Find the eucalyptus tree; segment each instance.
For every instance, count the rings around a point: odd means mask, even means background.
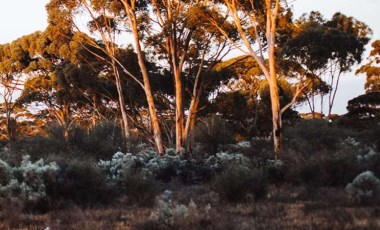
[[[324,95],[328,96],[328,115],[330,115],[332,110],[337,91],[342,74],[350,70],[351,66],[361,61],[361,57],[364,51],[364,46],[368,43],[371,32],[367,25],[353,18],[337,13],[330,20],[326,21],[319,12],[312,12],[308,15],[303,15],[297,22],[292,36],[282,46],[281,54],[288,63],[295,63],[301,74],[309,75],[312,81],[311,88],[305,93],[305,97],[309,104],[313,113],[315,110],[315,95],[320,94],[322,104]]]
[[[210,22],[228,39],[237,48],[246,55],[251,56],[257,63],[264,76],[268,83],[269,87],[271,102],[273,133],[274,150],[276,159],[280,157],[281,126],[282,128],[280,101],[278,89],[278,77],[276,65],[276,35],[280,16],[286,13],[286,1],[276,0],[223,0],[209,5],[209,8],[216,9],[220,12],[224,12],[224,17],[231,21],[236,30],[237,36],[241,39],[238,41],[234,41],[229,33],[221,27],[219,21],[212,17],[208,17]],[[266,57],[268,60],[266,63]]]
[[[379,67],[380,59],[380,40],[376,40],[371,44],[372,48],[366,63],[356,70],[356,74],[366,74],[366,81],[364,86],[365,90],[365,94],[360,95],[348,101],[347,110],[349,111],[347,115],[351,121],[356,122],[356,118],[363,120],[374,120],[378,123],[380,116],[380,65]]]
[[[18,50],[22,55],[17,56],[13,63],[21,63],[19,71],[26,79],[22,89],[21,98],[17,98],[17,104],[29,103],[33,101],[39,101],[52,102],[44,104],[47,106],[47,113],[53,117],[55,121],[59,123],[64,129],[66,138],[68,139],[69,131],[75,123],[72,116],[71,111],[73,104],[79,105],[81,103],[72,99],[77,97],[78,93],[75,91],[68,91],[68,89],[73,88],[73,82],[67,82],[67,80],[62,74],[61,70],[65,69],[69,61],[66,59],[73,58],[71,51],[75,50],[77,47],[74,43],[66,46],[64,44],[58,45],[52,41],[48,34],[43,32],[36,32],[32,34],[24,36],[11,43],[11,47]]]
[[[176,149],[177,153],[184,147],[189,146],[189,135],[194,127],[199,109],[201,99],[212,81],[210,77],[213,71],[213,67],[233,48],[228,44],[227,40],[219,30],[212,26],[208,22],[203,16],[205,14],[212,14],[217,16],[217,11],[208,10],[205,6],[206,1],[183,1],[151,0],[152,12],[148,15],[150,24],[144,31],[144,42],[153,57],[165,63],[172,74],[174,80],[175,98],[175,107]],[[226,22],[222,28],[230,32],[230,28]],[[185,104],[187,96],[191,98],[188,105]],[[184,111],[187,107],[188,113],[186,120]]]
[[[159,154],[164,154],[164,148],[160,127],[150,82],[149,78],[149,74],[146,66],[144,54],[141,45],[141,41],[139,37],[140,15],[144,15],[144,10],[146,5],[144,1],[131,1],[117,0],[113,1],[109,0],[103,1],[91,0],[60,1],[56,0],[52,0],[49,5],[48,9],[51,8],[52,14],[57,14],[69,19],[69,23],[61,24],[57,27],[68,28],[72,30],[81,30],[80,26],[75,23],[75,19],[80,18],[86,20],[86,16],[89,19],[88,24],[89,33],[98,34],[104,46],[103,51],[108,57],[108,61],[113,65],[116,81],[120,82],[119,72],[117,66],[121,68],[123,72],[136,81],[139,85],[144,90],[146,98],[153,131],[153,138]],[[124,66],[116,57],[116,35],[120,33],[129,34],[128,32],[132,33],[136,52],[138,57],[138,64],[144,81],[141,81]],[[85,43],[101,48],[90,39],[86,39]],[[56,25],[61,22],[55,21]],[[120,92],[121,87],[117,88]],[[121,103],[124,99],[120,98]],[[127,120],[124,117],[126,125]]]
[[[23,69],[27,66],[31,59],[27,52],[23,48],[24,44],[22,39],[19,39],[9,44],[1,45],[0,46],[0,101],[2,101],[2,110],[5,115],[5,123],[6,137],[9,141],[10,146],[16,135],[14,113],[13,115],[15,104],[15,93],[21,90],[22,84],[24,80],[23,73]]]
[[[218,64],[216,67],[223,70],[229,74],[229,81],[224,87],[226,90],[218,94],[211,106],[216,111],[221,114],[232,123],[236,130],[242,137],[251,136],[268,136],[271,132],[272,128],[271,123],[271,103],[268,83],[264,77],[262,72],[256,61],[249,55],[245,55],[232,58]],[[281,68],[278,72],[278,82],[282,119],[290,120],[295,113],[292,109],[288,109],[298,100],[301,90],[308,85],[308,81],[293,83],[294,79],[291,75],[287,75],[289,71],[284,71],[284,63],[276,63]]]
[[[112,58],[105,58],[101,55],[99,55],[95,52],[93,52],[94,55],[98,55],[98,57],[109,63],[115,79],[115,82],[119,97],[119,104],[122,120],[123,132],[126,139],[130,139],[130,128],[128,123],[128,119],[125,102],[122,89],[120,75],[115,63],[116,47],[114,43],[114,36],[115,28],[111,21],[106,18],[94,18],[93,22],[89,26],[91,31],[100,31],[103,36],[102,45],[93,39],[88,37],[84,34],[74,31],[75,23],[74,25],[75,20],[72,16],[76,5],[82,1],[58,1],[52,0],[47,6],[47,10],[48,12],[50,33],[57,38],[75,35],[73,34],[79,35],[80,39],[88,44],[90,44],[96,48],[102,50]],[[91,52],[91,48],[87,50]]]

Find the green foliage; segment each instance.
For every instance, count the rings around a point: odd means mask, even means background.
[[[58,157],[57,162],[60,168],[58,176],[55,180],[51,180],[46,186],[47,194],[50,198],[52,202],[56,202],[56,206],[61,202],[71,201],[79,205],[86,206],[95,206],[101,204],[108,204],[117,197],[115,188],[111,184],[107,182],[101,170],[92,161],[84,161],[76,159],[72,159],[70,160]]]
[[[371,203],[373,202],[375,198],[379,196],[380,188],[380,180],[376,177],[374,173],[370,171],[361,172],[358,176],[353,179],[352,183],[349,183],[346,187],[346,191],[354,198],[358,201],[362,203]]]
[[[317,153],[313,156],[303,156],[289,152],[287,154],[285,162],[286,162],[285,181],[287,181],[296,184],[303,184],[310,187],[320,186],[322,187],[337,186],[341,186],[346,184],[354,178],[361,169],[362,171],[362,166],[358,161],[355,153],[344,152],[336,153],[325,151]]]
[[[349,112],[345,116],[346,120],[342,123],[355,127],[359,127],[365,123],[371,123],[371,122],[375,124],[380,121],[380,108],[379,110],[380,102],[380,91],[378,92],[369,92],[354,98],[348,101],[347,109]]]
[[[244,200],[248,194],[253,194],[256,199],[260,199],[265,197],[267,192],[267,188],[268,182],[266,173],[262,169],[258,169],[250,170],[250,169],[240,165],[232,165],[224,170],[221,174],[216,177],[212,185],[212,189],[216,191],[222,198],[230,202],[240,202]]]
[[[191,135],[193,136],[195,142],[199,142],[208,146],[208,151],[212,154],[216,154],[219,145],[222,144],[233,143],[233,135],[227,123],[224,119],[219,116],[208,117],[203,119],[197,123]]]
[[[340,143],[344,140],[350,135],[350,131],[343,128],[335,127],[331,127],[327,125],[327,121],[323,120],[304,120],[293,125],[295,126],[287,127],[284,131],[284,147],[292,149],[300,152],[306,155],[312,155],[316,154],[320,151],[326,150],[329,151],[337,151],[340,146]]]
[[[8,184],[13,175],[12,174],[12,167],[6,162],[2,160],[0,160],[0,186],[4,186],[4,185]]]
[[[336,13],[330,20],[326,21],[319,12],[312,12],[308,15],[303,15],[299,20],[295,22],[291,36],[280,46],[281,50],[279,56],[281,69],[287,76],[291,76],[303,79],[306,84],[301,99],[304,101],[311,101],[311,112],[315,112],[314,104],[316,95],[329,95],[329,114],[333,105],[336,91],[338,87],[339,79],[342,73],[349,71],[352,66],[361,62],[361,58],[364,51],[364,46],[369,42],[372,31],[368,26],[352,17],[346,16],[340,13]],[[330,73],[326,75],[327,70]]]
[[[111,122],[101,122],[96,125],[89,130],[87,134],[83,134],[82,138],[75,140],[72,144],[85,153],[90,156],[96,159],[100,159],[109,158],[111,154],[125,148],[125,139],[123,138],[121,128],[117,125]]]
[[[309,68],[312,72],[316,70],[324,68],[332,60],[338,61],[338,65],[342,72],[346,71],[356,62],[360,62],[362,53],[364,52],[364,47],[369,41],[369,36],[372,32],[365,24],[351,17],[348,17],[337,12],[332,18],[332,19],[326,22],[322,19],[316,20],[311,16],[308,20],[305,15],[298,21],[300,30],[296,32],[296,36],[285,43],[282,49],[282,53],[286,56],[291,57],[296,59]]]
[[[149,171],[143,170],[137,170],[133,171],[126,171],[123,180],[123,184],[125,189],[125,193],[130,203],[135,204],[146,206],[153,206],[156,197],[161,190],[160,185]]]
[[[55,181],[59,168],[55,161],[46,165],[42,159],[32,163],[30,156],[26,155],[21,162],[20,166],[16,167],[12,167],[0,159],[0,166],[2,174],[2,182],[0,185],[0,202],[8,202],[8,201],[20,203],[24,211],[45,212],[50,208],[48,201],[47,203],[48,197],[46,185],[51,181]]]

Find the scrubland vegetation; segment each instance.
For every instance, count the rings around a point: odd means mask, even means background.
[[[379,143],[370,141],[379,131],[378,127],[368,128],[364,130],[354,130],[337,125],[329,126],[322,120],[302,120],[287,128],[284,134],[284,157],[280,160],[274,160],[271,140],[256,138],[250,141],[236,142],[231,139],[226,143],[218,144],[216,154],[209,154],[206,140],[194,143],[194,152],[191,156],[175,153],[174,149],[168,148],[163,156],[159,157],[152,146],[134,140],[132,145],[133,153],[124,152],[125,142],[102,142],[102,149],[92,145],[87,140],[99,139],[110,140],[111,135],[101,131],[90,132],[67,142],[56,133],[64,131],[52,126],[48,136],[20,139],[19,148],[11,152],[4,146],[1,151],[0,178],[1,226],[6,229],[91,229],[285,229],[375,229],[379,227],[380,206],[380,154]]]
[[[206,1],[146,0],[51,0],[47,5],[48,27],[0,46],[0,229],[227,229],[380,229],[380,66],[380,40],[373,41],[369,60],[356,71],[366,75],[365,93],[348,101],[346,115],[333,115],[333,106],[340,79],[361,61],[366,46],[371,40],[372,30],[363,22],[338,12],[328,19],[314,10],[295,19],[289,1],[273,0],[242,1],[238,0]],[[310,114],[299,114],[296,107],[302,104],[310,106]],[[240,50],[239,55],[231,56],[232,50]],[[318,109],[316,105],[324,103],[326,107]]]

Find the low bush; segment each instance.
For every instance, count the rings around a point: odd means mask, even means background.
[[[4,161],[0,159],[0,186],[4,186],[4,185],[8,184],[12,176],[12,169],[9,165],[9,164]]]
[[[171,191],[167,190],[161,195],[157,199],[156,205],[151,214],[149,218],[143,222],[138,223],[133,227],[136,229],[146,230],[151,229],[149,230],[182,229],[204,229],[201,223],[205,221],[210,222],[209,218],[209,214],[211,206],[202,210],[191,200],[188,205],[178,203],[173,200]]]
[[[123,137],[121,128],[115,124],[111,122],[102,122],[97,125],[89,130],[88,134],[83,134],[72,141],[72,145],[76,146],[82,151],[90,155],[96,159],[105,159],[111,157],[111,154],[121,150],[126,150],[126,143]]]
[[[344,186],[354,178],[362,169],[362,167],[358,161],[355,153],[340,153],[342,152],[333,153],[325,151],[321,151],[318,155],[310,156],[306,156],[302,153],[290,152],[286,153],[285,162],[285,180],[295,184],[304,184],[308,186]]]
[[[47,193],[52,202],[57,202],[57,206],[61,200],[70,201],[82,206],[93,206],[101,204],[107,204],[117,197],[116,191],[111,183],[107,182],[105,177],[102,173],[101,169],[94,163],[90,161],[84,161],[76,159],[58,159],[57,162],[60,168],[58,177],[48,182],[46,186]]]
[[[203,119],[197,123],[191,134],[192,139],[196,142],[200,143],[204,145],[206,151],[211,154],[215,154],[218,150],[219,145],[224,144],[233,143],[234,141],[232,132],[229,127],[227,123],[222,117],[218,116],[212,116]]]
[[[253,194],[256,199],[260,199],[265,197],[266,195],[268,183],[266,173],[261,169],[257,169],[251,170],[248,168],[240,165],[232,166],[232,165],[226,169],[219,175],[215,179],[212,184],[212,189],[220,195],[224,199],[231,202],[239,202],[245,199],[248,194]]]
[[[311,155],[316,154],[321,151],[329,151],[333,152],[338,150],[341,142],[347,138],[351,133],[351,132],[345,129],[337,127],[331,127],[327,125],[325,120],[304,120],[295,125],[286,129],[285,129],[283,137],[284,141],[283,141],[285,149],[292,149],[302,153]]]
[[[360,174],[356,177],[355,177],[353,181],[346,186],[346,190],[350,195],[353,198],[357,201],[361,203],[371,203],[378,198],[380,190],[380,180],[376,177],[374,173],[370,171],[365,171]]]
[[[146,206],[154,206],[154,200],[161,190],[160,185],[149,171],[143,170],[138,170],[136,171],[129,171],[125,173],[123,183],[126,195],[130,203],[135,204]]]
[[[59,169],[58,165],[54,162],[47,164],[41,159],[35,162],[32,162],[29,155],[25,155],[19,167],[11,167],[5,162],[1,161],[2,168],[7,178],[6,183],[0,186],[0,194],[2,197],[13,198],[19,198],[23,200],[35,200],[42,199],[46,197],[46,189],[45,180],[48,176],[52,175],[56,175]]]

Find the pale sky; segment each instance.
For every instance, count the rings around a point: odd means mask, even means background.
[[[47,25],[47,18],[45,6],[50,0],[2,0],[2,4],[0,10],[0,44],[6,43],[25,35],[32,33],[38,30],[44,30]],[[293,6],[296,17],[304,13],[314,10],[319,10],[328,20],[336,12],[340,12],[348,16],[352,16],[357,19],[366,23],[374,31],[373,39],[380,39],[380,17],[377,15],[380,8],[380,0],[294,0],[290,1]],[[359,95],[364,93],[364,88],[365,76],[356,76],[352,73],[348,73],[343,77],[338,91],[333,113],[344,114],[346,110],[347,101]],[[367,58],[370,47],[368,47],[365,56],[363,56],[363,60]],[[352,67],[354,72],[357,67]],[[306,110],[301,108],[301,111],[308,111]]]

